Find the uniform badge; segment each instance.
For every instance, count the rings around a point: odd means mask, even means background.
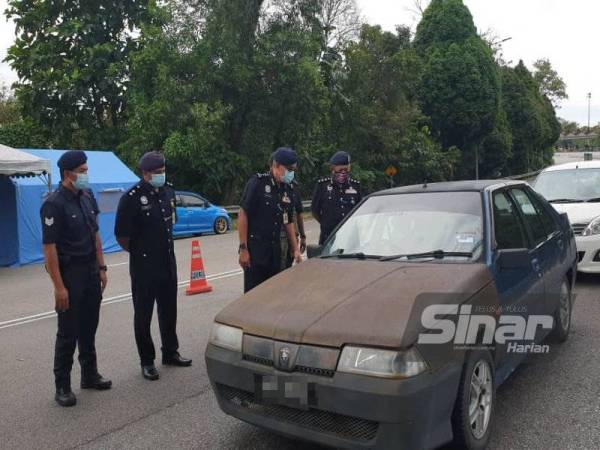
[[[53,226],[54,222],[54,217],[49,217],[51,218],[46,217],[45,218],[44,222],[46,226],[50,227]]]
[[[282,199],[283,204],[284,203],[288,203],[287,204],[291,203],[291,201],[287,194],[288,193],[285,193]]]
[[[271,186],[269,185],[265,185],[265,192],[267,193],[271,193]]]
[[[346,194],[357,194],[357,192],[354,188],[350,188],[345,191]]]
[[[143,205],[147,205],[148,203],[148,198],[145,196],[141,196],[140,199],[141,204]]]
[[[330,193],[333,189],[333,186],[332,185],[329,185],[328,184],[327,189]]]

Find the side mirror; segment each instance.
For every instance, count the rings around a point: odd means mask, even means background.
[[[307,246],[307,256],[309,259],[317,257],[321,255],[323,249],[323,245],[312,245],[312,244]]]
[[[528,249],[524,248],[519,249],[508,249],[498,250],[497,254],[496,263],[500,270],[511,269],[519,269],[531,267],[531,258]]]

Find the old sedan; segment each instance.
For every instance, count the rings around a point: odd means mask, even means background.
[[[433,184],[392,189],[369,196],[344,220],[322,248],[313,249],[313,258],[262,284],[225,308],[216,317],[206,351],[207,371],[221,409],[230,415],[281,434],[339,448],[434,448],[453,440],[460,448],[481,449],[488,444],[494,414],[495,390],[528,354],[548,352],[550,342],[566,340],[571,324],[571,295],[576,273],[576,248],[570,224],[524,182],[481,181]]]

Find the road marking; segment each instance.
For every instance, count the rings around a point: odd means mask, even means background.
[[[30,323],[57,316],[55,310],[42,313],[23,317],[2,322],[0,322],[0,330]],[[229,278],[243,274],[243,270],[237,269],[206,276],[208,281],[214,281]],[[129,293],[122,294],[104,299],[100,305],[103,306],[119,303],[131,299],[132,295],[130,291]],[[178,282],[178,289],[188,284],[189,280]]]
[[[107,267],[116,267],[126,265],[130,263],[127,260],[126,262],[111,264],[107,265]]]

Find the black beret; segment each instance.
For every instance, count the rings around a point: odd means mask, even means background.
[[[87,162],[87,157],[84,151],[78,150],[71,150],[66,152],[58,159],[57,164],[60,170],[67,170],[71,171]]]
[[[159,152],[155,151],[145,153],[140,159],[139,162],[139,168],[144,171],[151,172],[155,170],[159,169],[165,166],[165,159],[163,154]]]
[[[295,164],[299,161],[296,153],[293,149],[284,147],[280,147],[273,153],[272,158],[275,162],[286,166],[290,166]]]
[[[343,151],[337,151],[331,158],[329,162],[332,165],[338,166],[345,165],[349,165],[350,163],[350,156],[347,152]]]

